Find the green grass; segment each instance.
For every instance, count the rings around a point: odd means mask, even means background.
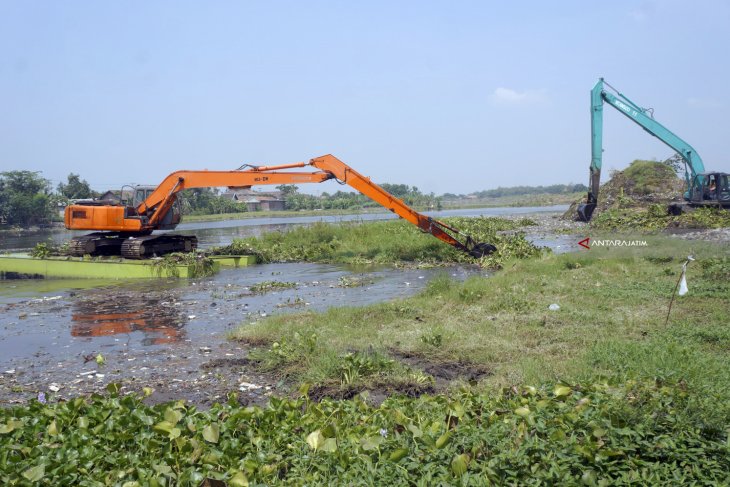
[[[233,336],[257,347],[251,356],[260,361],[260,367],[293,384],[310,382],[331,392],[381,387],[390,380],[424,383],[418,372],[424,366],[474,368],[489,372],[480,375],[480,386],[492,390],[516,384],[537,384],[559,380],[585,381],[602,375],[623,380],[634,378],[683,382],[696,394],[698,414],[714,425],[730,420],[730,377],[727,324],[730,313],[730,282],[725,277],[730,267],[727,248],[652,237],[647,248],[623,249],[598,248],[574,254],[548,255],[529,260],[508,262],[503,270],[489,278],[473,277],[460,284],[445,277],[434,279],[424,293],[413,298],[358,308],[340,307],[320,313],[311,312],[271,317],[254,324],[242,325]],[[355,384],[345,384],[340,373],[344,359],[352,352],[399,359],[398,365],[385,369],[370,368]],[[689,267],[690,294],[676,300],[668,326],[663,324],[682,261],[691,252],[698,260]],[[560,311],[547,310],[552,302],[560,305]]]
[[[477,263],[476,259],[421,231],[413,225],[402,220],[363,223],[345,222],[336,224],[318,223],[305,227],[298,227],[285,232],[270,232],[261,236],[235,240],[231,245],[213,250],[212,252],[227,255],[256,254],[261,262],[308,262],[362,264],[401,264],[434,265],[454,263]],[[491,243],[499,249],[495,254],[481,259],[480,264],[486,267],[499,267],[503,261],[513,258],[521,258],[539,255],[541,251],[526,240],[521,232],[505,235],[497,232],[505,230],[516,230],[534,223],[526,219],[517,221],[495,218],[446,218],[445,222],[470,235],[477,241]]]
[[[630,182],[629,187],[632,193],[642,195],[665,192],[678,187],[681,183],[673,168],[666,164],[657,161],[639,160],[634,160],[622,173],[626,181]]]

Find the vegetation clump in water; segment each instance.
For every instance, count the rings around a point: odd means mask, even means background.
[[[316,223],[307,227],[298,227],[286,232],[271,232],[261,236],[235,240],[231,245],[212,250],[214,254],[237,255],[257,255],[260,262],[308,262],[362,264],[396,264],[409,263],[432,265],[455,263],[474,263],[474,258],[422,232],[407,221],[393,221],[362,223],[347,222],[338,224]],[[515,258],[526,258],[541,254],[545,250],[531,244],[521,232],[506,234],[500,232],[519,229],[535,223],[528,219],[517,221],[495,218],[472,218],[456,217],[444,219],[445,223],[458,229],[465,234],[471,235],[475,241],[491,243],[497,247],[497,252],[478,261],[485,267],[500,267],[505,261]]]
[[[69,242],[66,242],[61,245],[56,245],[50,242],[41,242],[36,244],[34,248],[30,252],[31,257],[45,259],[52,257],[63,256],[68,255],[69,247]]]
[[[296,287],[297,284],[293,282],[271,281],[265,281],[249,286],[250,291],[255,294],[262,294],[273,291],[278,290],[290,289]]]
[[[213,260],[200,253],[193,252],[187,253],[172,253],[156,259],[149,263],[158,277],[164,276],[171,277],[179,277],[179,266],[188,266],[189,272],[188,277],[193,278],[207,277],[214,273],[214,264]]]

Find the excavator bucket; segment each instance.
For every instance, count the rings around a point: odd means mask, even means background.
[[[592,214],[596,207],[596,203],[585,203],[579,205],[577,210],[578,216],[579,221],[588,222],[591,220]]]
[[[487,243],[476,243],[468,252],[472,257],[477,258],[481,258],[485,256],[490,255],[498,249],[494,245]]]

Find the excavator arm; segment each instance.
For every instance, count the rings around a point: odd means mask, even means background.
[[[167,176],[153,192],[135,208],[124,208],[120,206],[104,206],[72,205],[66,208],[65,220],[68,229],[114,231],[119,235],[139,236],[147,235],[161,227],[181,191],[187,189],[213,187],[246,188],[261,185],[320,183],[332,179],[348,185],[399,216],[442,241],[479,259],[497,250],[492,244],[475,242],[471,237],[444,223],[417,212],[400,200],[332,155],[326,155],[304,162],[274,166],[249,166],[246,170],[226,171],[178,171]],[[113,242],[99,240],[98,234],[94,234],[93,240],[85,239],[78,243],[78,253],[83,254],[100,242],[111,248]],[[123,244],[122,254],[127,256],[142,255],[150,250],[141,249],[142,241],[138,238],[133,249],[131,241]],[[318,169],[313,172],[285,172],[289,169],[303,168],[308,166]],[[172,242],[171,248],[182,247],[182,242]]]
[[[703,162],[696,150],[686,142],[654,119],[652,110],[640,107],[624,95],[611,87],[601,77],[591,92],[591,147],[592,155],[590,169],[589,189],[586,202],[578,207],[578,218],[583,221],[589,221],[598,201],[602,160],[603,109],[604,103],[615,108],[622,114],[667,145],[679,154],[685,163],[686,170],[685,175],[688,191],[692,186],[692,181],[705,171]],[[685,198],[689,200],[689,194],[685,194]],[[608,92],[607,87],[613,90]]]
[[[475,242],[471,237],[444,223],[417,212],[400,200],[332,155],[326,155],[311,160],[307,163],[303,162],[276,166],[254,166],[242,171],[180,171],[169,175],[147,199],[137,207],[137,211],[142,214],[153,208],[148,226],[154,228],[174,203],[175,195],[184,189],[207,187],[250,187],[256,185],[271,185],[313,183],[320,183],[331,179],[335,179],[350,186],[392,212],[442,241],[477,258],[493,253],[497,248],[490,244]],[[320,170],[315,172],[280,172],[287,169],[301,168],[311,166]]]

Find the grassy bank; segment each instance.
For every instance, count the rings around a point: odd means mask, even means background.
[[[402,220],[363,223],[347,222],[335,224],[318,223],[305,227],[298,227],[285,232],[270,232],[261,236],[235,240],[231,245],[213,250],[215,254],[256,254],[261,262],[306,262],[364,264],[399,264],[440,265],[452,263],[476,263],[475,259],[428,234],[423,233],[415,226]],[[523,258],[538,255],[541,251],[525,239],[523,234],[502,235],[497,233],[504,230],[517,230],[532,225],[532,221],[525,219],[516,221],[496,218],[445,218],[445,222],[470,235],[477,241],[491,243],[497,247],[497,252],[480,260],[485,267],[499,267],[503,261],[514,258]]]
[[[706,422],[721,426],[730,419],[730,370],[727,366],[730,341],[726,323],[730,314],[730,259],[727,249],[658,238],[649,240],[649,247],[635,250],[596,248],[585,252],[512,262],[491,278],[474,277],[461,284],[445,277],[433,280],[423,294],[409,299],[359,308],[335,308],[323,313],[311,312],[279,316],[241,326],[234,337],[257,347],[251,355],[260,368],[294,384],[307,381],[324,394],[346,397],[362,389],[411,392],[428,391],[455,378],[473,381],[490,390],[520,383],[538,384],[560,379],[581,382],[603,375],[619,380],[633,378],[681,381],[692,391],[692,402]],[[683,258],[691,252],[698,259],[689,270],[690,294],[677,299],[668,325],[664,325],[667,307]],[[549,311],[550,304],[559,304],[559,311]]]

